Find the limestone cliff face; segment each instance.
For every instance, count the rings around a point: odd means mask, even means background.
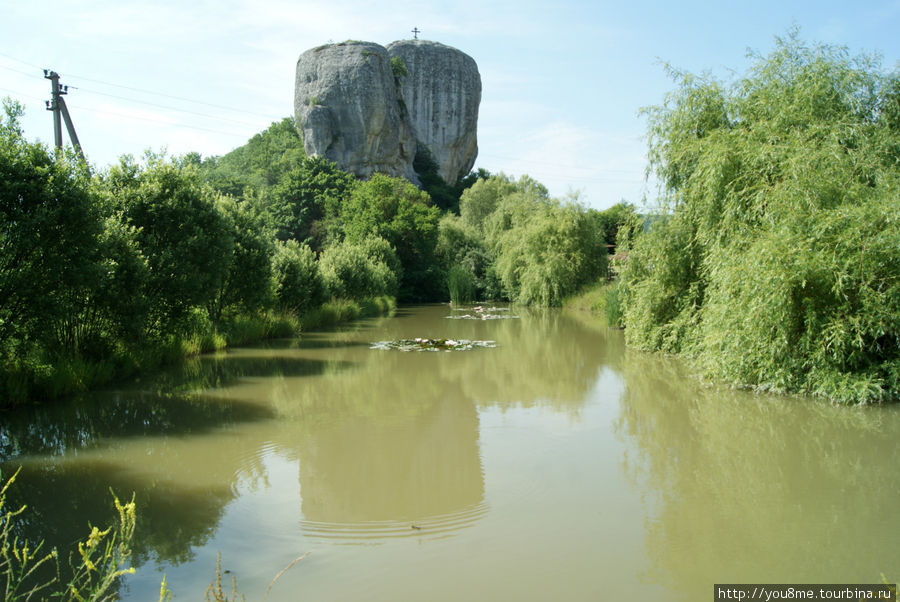
[[[477,117],[481,94],[480,76],[474,60],[458,50],[438,43],[421,40],[393,42],[387,49],[374,43],[352,42],[322,46],[303,53],[297,62],[294,107],[306,154],[325,156],[343,169],[364,177],[376,171],[403,177],[419,184],[412,165],[418,143],[427,147],[438,165],[440,175],[451,185],[471,170],[477,155]],[[405,63],[407,75],[395,80],[391,65],[392,57],[398,57]]]
[[[477,154],[477,122],[481,93],[481,81],[476,63],[471,57],[456,49],[436,42],[421,40],[406,40],[392,43],[386,47],[391,57],[401,57],[409,74],[400,80],[400,91],[418,142],[428,148],[439,167],[439,174],[451,185],[472,170]]]
[[[406,178],[419,183],[411,166],[416,150],[415,138],[398,99],[389,56],[385,48],[377,44],[360,42],[348,42],[317,47],[303,53],[297,62],[294,107],[306,154],[324,156],[343,169],[361,176],[367,176],[376,171]]]

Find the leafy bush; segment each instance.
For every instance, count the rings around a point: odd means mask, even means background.
[[[397,56],[391,58],[390,62],[393,75],[396,82],[398,82],[402,78],[408,76],[408,71],[404,61],[401,57]]]
[[[389,244],[383,239],[365,239],[357,243],[346,241],[326,249],[320,258],[319,265],[327,293],[334,298],[357,300],[384,295],[395,296],[399,282],[399,277],[395,270],[399,268],[399,264]]]
[[[457,272],[464,269],[467,273],[473,287],[472,298],[501,298],[501,287],[491,268],[493,260],[485,246],[485,242],[475,230],[464,223],[461,218],[453,215],[445,215],[439,223],[435,255],[442,266],[448,273],[448,287],[452,278],[462,278],[461,274],[451,275],[450,272],[456,267]],[[453,289],[450,287],[451,301],[453,301]]]
[[[272,261],[273,283],[273,291],[277,305],[282,309],[301,314],[321,304],[324,300],[325,288],[314,254],[308,245],[301,245],[292,240],[277,243]]]
[[[107,186],[119,205],[123,223],[134,230],[140,252],[146,259],[149,272],[144,292],[150,303],[150,328],[158,333],[188,332],[190,328],[192,309],[211,304],[224,285],[230,269],[235,242],[233,229],[217,206],[214,191],[202,185],[194,168],[182,167],[158,157],[150,157],[146,169],[126,162],[112,170],[107,179]]]

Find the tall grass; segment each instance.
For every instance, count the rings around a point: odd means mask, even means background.
[[[378,296],[362,300],[333,299],[323,304],[319,307],[304,314],[300,319],[303,330],[330,327],[359,318],[375,316],[389,313],[396,309],[396,302],[394,298],[389,296]]]
[[[131,542],[136,524],[135,501],[124,504],[113,494],[114,503],[118,516],[118,522],[102,531],[95,526],[84,541],[77,542],[77,547],[67,555],[72,577],[65,583],[60,576],[60,552],[55,548],[45,553],[42,542],[34,544],[15,536],[15,524],[26,510],[25,506],[12,510],[6,507],[6,494],[18,475],[18,471],[0,487],[0,593],[6,602],[53,598],[66,601],[88,601],[113,600],[118,598],[117,588],[120,577],[134,573],[134,568],[129,566],[132,552]]]
[[[451,304],[457,305],[475,302],[476,288],[475,278],[469,269],[457,264],[448,269],[447,282],[450,296]]]
[[[599,318],[608,326],[614,328],[624,328],[622,306],[622,290],[618,282],[603,282],[584,290],[579,294],[568,298],[564,304],[566,309],[586,311]]]

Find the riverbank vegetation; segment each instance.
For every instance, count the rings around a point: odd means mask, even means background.
[[[173,158],[148,152],[140,161],[124,156],[117,165],[95,172],[81,159],[25,140],[19,125],[21,106],[7,100],[0,132],[0,214],[4,230],[0,239],[0,407],[61,396],[155,369],[193,354],[274,336],[291,336],[300,331],[390,309],[401,302],[502,299],[524,304],[557,305],[568,295],[606,275],[606,247],[627,205],[603,212],[586,209],[575,200],[550,199],[546,187],[526,176],[516,179],[479,170],[451,186],[441,180],[426,156],[418,164],[426,184],[422,190],[401,179],[375,174],[363,182],[320,157],[305,157],[292,119],[277,122],[228,155],[203,159],[195,153]]]
[[[269,337],[290,336],[305,329],[392,309],[400,269],[392,247],[382,239],[361,241],[363,248],[379,254],[379,259],[365,258],[375,274],[367,287],[352,289],[349,270],[339,274],[323,270],[306,241],[297,242],[289,222],[260,205],[216,191],[204,178],[192,157],[174,159],[148,154],[141,163],[125,156],[119,164],[95,174],[75,155],[49,152],[44,146],[26,141],[18,124],[21,106],[6,101],[0,141],[0,407],[61,396],[148,371],[197,353]],[[325,198],[352,178],[331,168],[313,193]],[[320,165],[313,160],[304,163],[305,170],[318,177]],[[246,188],[268,180],[258,175],[246,182]]]
[[[711,378],[754,389],[810,394],[845,403],[879,403],[900,397],[900,224],[897,201],[900,190],[900,73],[882,71],[876,56],[850,57],[844,48],[805,44],[792,32],[767,56],[757,56],[747,74],[729,83],[670,69],[677,86],[660,106],[648,108],[651,164],[663,188],[658,218],[644,232],[624,241],[629,259],[621,277],[623,314],[627,343],[639,348],[680,354],[694,359]]]

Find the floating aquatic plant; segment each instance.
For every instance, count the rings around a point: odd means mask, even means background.
[[[509,314],[509,308],[503,307],[490,307],[486,308],[482,306],[477,306],[466,310],[460,308],[453,311],[465,311],[472,312],[467,314],[445,316],[449,319],[464,319],[481,320],[504,319],[519,318],[519,316]]]
[[[391,341],[380,341],[371,344],[370,349],[380,349],[385,350],[394,349],[402,351],[464,351],[479,348],[495,348],[497,344],[493,341],[489,341],[458,339],[444,339],[438,338],[434,339],[422,338],[417,338],[411,339],[402,339]]]

